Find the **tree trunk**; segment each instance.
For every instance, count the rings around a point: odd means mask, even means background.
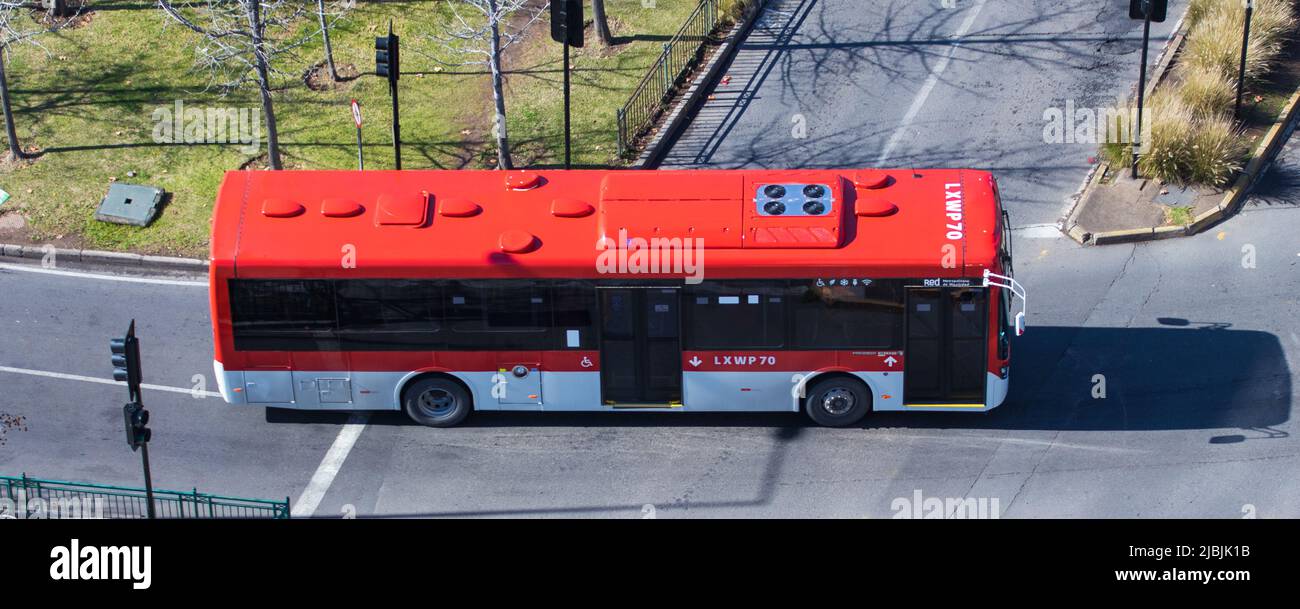
[[[332,48],[325,10],[324,0],[317,0],[317,9],[323,38],[325,58],[332,81],[339,82],[339,75],[332,54]]]
[[[506,114],[503,90],[503,79],[501,71],[500,17],[497,0],[489,0],[491,37],[490,42],[490,65],[495,113],[494,133],[498,150],[498,164],[500,169],[513,169],[507,133]]]
[[[57,17],[66,17],[72,15],[67,0],[43,0],[43,5],[49,15]]]
[[[24,155],[18,142],[12,109],[4,62],[5,62],[5,48],[0,46],[0,106],[2,106],[9,150],[15,159],[22,159]]]
[[[593,19],[598,38],[604,46],[611,46],[613,41],[605,11],[604,0],[592,0],[592,5]]]
[[[271,168],[275,170],[282,169],[276,124],[271,95],[271,84],[269,76],[269,70],[264,49],[264,31],[260,13],[260,0],[245,0],[247,4],[250,29],[252,37],[261,102],[267,129],[268,155]]]

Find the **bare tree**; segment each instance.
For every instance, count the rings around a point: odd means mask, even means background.
[[[298,20],[307,12],[307,4],[299,0],[192,0],[183,4],[174,0],[158,0],[160,6],[175,22],[203,36],[196,50],[197,64],[210,72],[214,83],[226,91],[239,89],[251,82],[256,84],[259,93],[267,131],[268,157],[272,169],[282,169],[282,165],[272,97],[272,75],[283,76],[287,75],[275,69],[277,59],[289,54],[316,36],[316,31],[303,35],[297,33]]]
[[[0,0],[0,109],[3,113],[9,152],[16,160],[26,156],[18,142],[5,63],[7,54],[11,47],[20,44],[30,44],[41,47],[37,37],[43,34],[54,31],[68,25],[77,14],[64,4],[62,14],[53,11],[35,9],[31,3],[23,0]]]
[[[539,6],[531,0],[449,0],[448,6],[454,17],[444,33],[431,35],[431,39],[439,43],[451,55],[464,59],[451,65],[470,65],[485,66],[490,70],[495,111],[493,130],[497,148],[498,166],[504,169],[513,169],[508,136],[501,59],[504,50],[521,40],[525,32],[537,21],[547,5]],[[439,58],[434,58],[441,63],[449,63]]]
[[[335,64],[332,51],[332,46],[329,29],[332,24],[328,17],[325,0],[317,0],[317,7],[316,11],[323,40],[325,59],[328,70],[332,80],[335,82],[339,81],[340,77]],[[344,0],[340,3],[340,12],[354,6],[355,0]]]
[[[593,19],[597,35],[602,44],[606,46],[612,46],[613,40],[605,10],[604,0],[591,0],[592,5]]]

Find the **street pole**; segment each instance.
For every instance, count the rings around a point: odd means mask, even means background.
[[[364,170],[362,135],[361,129],[359,126],[356,130],[358,154],[358,170]]]
[[[569,63],[570,59],[569,44],[566,42],[563,46],[563,69],[564,73],[563,78],[564,114],[565,148],[565,164],[564,168],[567,170],[571,168],[571,142],[570,119],[570,70]]]
[[[352,99],[350,106],[353,117],[356,130],[358,165],[359,171],[364,169],[362,131],[361,133],[362,122],[359,104],[358,100]]]
[[[1254,0],[1245,0],[1245,18],[1238,78],[1234,111],[1234,117],[1239,117],[1242,103],[1243,93],[1250,27],[1253,11],[1253,4]]]
[[[1139,147],[1141,147],[1143,114],[1145,95],[1149,38],[1150,34],[1151,14],[1150,0],[1144,0],[1143,3],[1145,16],[1144,21],[1143,39],[1141,56],[1140,79],[1138,91],[1138,101],[1136,130],[1132,137],[1133,143],[1131,177],[1137,180],[1138,174]]]
[[[149,458],[148,453],[148,443],[142,443],[141,449],[143,468],[146,489],[147,505],[147,514],[149,519],[156,519],[154,503],[153,491]]]
[[[400,139],[399,105],[396,79],[390,79],[390,88],[392,103],[392,126],[394,147],[395,167],[399,171],[402,167],[401,162]]]

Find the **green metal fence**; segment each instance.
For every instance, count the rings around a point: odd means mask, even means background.
[[[18,477],[0,476],[0,502],[4,503],[0,518],[85,518],[130,519],[147,517],[146,489],[32,478],[24,475]],[[156,517],[175,519],[204,518],[224,519],[257,518],[286,519],[290,517],[289,500],[276,501],[230,497],[200,493],[196,489],[189,492],[153,489]]]
[[[661,115],[668,107],[678,88],[703,57],[705,45],[718,27],[722,17],[721,0],[702,0],[676,34],[663,47],[663,51],[634,90],[625,104],[617,111],[619,155],[625,155],[631,150],[636,140],[649,131]]]

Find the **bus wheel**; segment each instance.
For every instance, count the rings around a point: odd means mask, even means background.
[[[430,377],[417,380],[408,385],[403,394],[404,409],[410,418],[420,424],[433,427],[453,427],[464,420],[472,408],[472,401],[465,389],[457,383],[445,378]]]
[[[871,409],[871,395],[866,386],[859,380],[841,376],[837,376],[822,380],[813,384],[805,401],[805,409],[809,417],[819,425],[830,427],[842,427],[852,425],[860,421]]]

